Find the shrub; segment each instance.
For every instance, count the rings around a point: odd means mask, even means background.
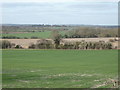
[[[51,33],[51,37],[54,42],[56,50],[57,49],[59,49],[60,42],[61,40],[61,36],[58,31],[54,30],[56,31],[54,31]]]
[[[38,39],[38,37],[32,36],[31,39]]]
[[[114,42],[116,40],[112,39],[109,39],[109,42]]]
[[[12,46],[11,42],[6,40],[2,40],[4,41],[0,41],[0,48],[5,49],[11,48]]]
[[[44,39],[40,39],[42,40],[38,40],[36,44],[31,44],[29,47],[29,48],[34,49],[53,49],[54,48],[54,44],[52,44],[52,42],[48,40]]]
[[[32,44],[27,48],[31,49],[35,49],[36,47],[36,45],[34,44]]]
[[[57,46],[58,47],[54,49],[112,49],[112,44],[109,42],[100,41],[98,42],[87,42],[83,40],[80,42],[73,43],[67,42],[62,43],[64,44],[60,44]],[[35,49],[53,49],[55,45],[56,44],[52,44],[52,42],[48,40],[42,39],[40,40],[38,40],[36,44],[32,44],[28,47],[30,48]]]
[[[2,36],[2,39],[20,39],[20,37],[12,36]]]
[[[24,39],[29,39],[26,37],[24,37]]]
[[[22,49],[22,46],[20,45],[16,45],[15,48],[18,49]]]

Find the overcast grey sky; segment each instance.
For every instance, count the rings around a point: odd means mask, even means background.
[[[107,1],[98,2],[92,1],[86,2],[82,1],[82,2],[77,0],[73,0],[64,2],[64,0],[60,2],[55,1],[49,2],[50,1],[42,2],[32,2],[34,1],[28,2],[7,2],[3,2],[2,7],[2,23],[5,24],[82,24],[99,25],[117,25],[118,21],[118,3],[116,2],[110,2],[106,0]]]

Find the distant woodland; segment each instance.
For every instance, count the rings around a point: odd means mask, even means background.
[[[1,38],[13,39],[18,38],[16,39],[23,38],[34,38],[32,39],[38,38],[42,38],[42,37],[41,33],[43,34],[47,34],[49,35],[45,35],[50,37],[46,37],[49,38],[50,38],[51,33],[55,31],[59,31],[61,35],[62,38],[92,38],[107,37],[118,37],[118,27],[116,26],[93,26],[77,25],[46,25],[42,24],[44,25],[3,25],[2,28],[2,36]],[[26,36],[26,37],[19,37],[19,35],[17,35],[18,33],[22,35],[23,34],[27,33],[28,34],[31,33],[32,34],[31,37],[27,37],[27,34]],[[40,36],[41,34],[41,37],[38,37],[38,34],[37,36],[38,32]],[[34,35],[34,33],[37,33],[37,34]],[[48,32],[50,33],[45,33]]]

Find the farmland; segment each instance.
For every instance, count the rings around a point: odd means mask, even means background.
[[[51,32],[53,31],[46,31],[42,32],[17,32],[5,33],[7,34],[3,33],[2,36],[5,37],[12,37],[10,36],[18,37],[22,39],[26,38],[30,38],[29,39],[33,37],[42,38],[47,39],[45,38],[50,38],[51,36]],[[60,31],[60,34],[63,35],[65,34],[65,31]]]
[[[3,74],[2,81],[2,87],[5,88],[114,88],[118,87],[118,73],[118,55],[117,51],[118,47],[118,43],[119,39],[118,38],[117,27],[111,26],[85,26],[77,25],[79,26],[73,25],[9,25],[4,25],[2,29],[3,29],[1,33],[2,35],[0,41],[0,48],[3,49],[2,58],[2,76]]]
[[[116,50],[3,50],[3,57],[2,55],[3,63],[3,88],[100,88],[104,87],[105,88],[109,88],[113,87],[114,82],[117,78],[118,65],[118,54],[117,56],[118,51]]]
[[[59,32],[63,39],[64,38],[92,38],[109,37],[118,37],[118,28],[113,26],[85,26],[77,25],[79,26],[69,25],[64,25],[66,26],[60,25],[56,26],[40,25],[42,26],[38,25],[27,25],[29,26],[24,25],[20,26],[22,25],[15,25],[17,26],[12,25],[10,26],[4,25],[2,28],[2,32],[1,31],[0,33],[2,33],[2,35],[0,38],[7,39],[29,39],[42,38],[46,39],[47,38],[51,38],[51,32],[58,31],[59,31]]]
[[[51,31],[46,31],[44,32],[36,32],[22,33],[12,33],[6,34],[2,34],[2,36],[13,36],[23,38],[27,37],[25,38],[30,38],[34,36],[34,37],[38,36],[36,37],[43,38],[49,38],[50,36]]]

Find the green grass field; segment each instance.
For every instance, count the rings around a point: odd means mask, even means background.
[[[53,31],[45,31],[43,32],[36,32],[22,33],[14,33],[2,34],[2,36],[13,36],[23,38],[27,37],[26,38],[36,37],[41,38],[46,38],[44,39],[52,37],[51,36],[51,32]],[[60,31],[60,34],[63,35],[65,34],[65,31]]]
[[[14,36],[22,38],[26,37],[29,38],[34,37],[45,38],[49,38],[51,33],[51,31],[46,31],[44,32],[36,32],[22,33],[15,33],[17,34],[14,33],[2,34],[2,36]]]
[[[112,82],[110,82],[110,79],[115,79],[117,78],[118,66],[118,61],[117,50],[3,50],[3,77],[3,88],[52,88],[104,88],[114,87]]]

